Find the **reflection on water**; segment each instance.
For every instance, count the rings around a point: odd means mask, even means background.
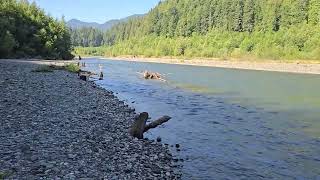
[[[96,82],[100,85],[115,92],[130,105],[135,107],[140,112],[145,111],[149,112],[153,119],[165,115],[173,117],[167,124],[148,133],[148,137],[154,139],[159,136],[169,145],[181,144],[181,151],[176,151],[175,146],[171,148],[176,157],[183,160],[183,171],[185,179],[315,179],[320,178],[320,122],[319,118],[320,100],[319,92],[320,88],[320,76],[295,74],[224,69],[176,65],[159,64],[90,59],[87,61],[87,69],[99,71],[99,64],[103,65],[105,80]],[[155,71],[164,74],[168,82],[148,81],[143,79],[138,72],[146,70]]]

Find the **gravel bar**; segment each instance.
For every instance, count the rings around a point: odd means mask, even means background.
[[[110,92],[97,86],[93,83],[79,80],[77,75],[64,71],[57,71],[46,73],[32,72],[42,61],[14,60],[0,60],[0,179],[124,179],[181,179],[181,174],[168,149],[163,145],[154,141],[133,139],[127,132],[135,116],[134,110],[127,106]]]

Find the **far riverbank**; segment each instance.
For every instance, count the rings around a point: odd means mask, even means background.
[[[118,57],[104,57],[101,59],[106,59],[119,60],[137,62],[163,63],[168,64],[179,64],[183,65],[202,66],[215,67],[224,68],[239,69],[254,70],[265,71],[286,72],[290,73],[311,74],[320,74],[320,63],[313,61],[308,62],[304,61],[291,61],[293,62],[269,60],[271,61],[256,61],[234,60],[206,59],[188,59],[164,58],[152,58],[138,57],[134,58],[129,56],[120,56]]]

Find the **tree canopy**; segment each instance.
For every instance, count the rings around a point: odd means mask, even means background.
[[[118,24],[108,31],[98,37],[103,39],[94,46],[102,45],[106,46],[105,51],[105,55],[133,55],[156,56],[180,56],[201,57],[228,57],[250,56],[275,59],[320,59],[320,0],[166,0],[162,1],[146,15],[142,17],[132,19],[127,22]]]
[[[44,11],[39,8],[35,3],[29,4],[27,0],[1,0],[0,7],[0,58],[10,58],[33,57],[40,57],[50,59],[71,59],[72,57],[71,50],[72,52],[70,33],[63,20],[58,20],[46,15]]]

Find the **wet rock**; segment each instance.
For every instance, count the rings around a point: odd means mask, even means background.
[[[157,142],[161,142],[162,141],[161,137],[157,137],[156,141],[157,139]]]

